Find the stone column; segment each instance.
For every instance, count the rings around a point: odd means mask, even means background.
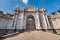
[[[45,17],[47,25],[47,29],[50,29],[50,26],[47,15],[45,15]]]
[[[25,26],[25,19],[24,10],[21,14],[22,24],[21,22],[22,26],[22,29],[25,30],[26,29]]]
[[[37,29],[39,29],[37,30],[41,29],[39,18],[38,11],[35,18],[36,28]]]
[[[42,25],[44,27],[42,27],[44,30],[45,32],[47,28],[46,16],[45,18],[46,12],[46,10],[45,9],[41,9],[40,11],[41,13],[42,19],[41,17]]]
[[[47,15],[45,15],[46,22],[47,26],[47,30],[45,31],[53,33],[53,31],[48,20]]]
[[[56,20],[56,16],[57,16],[54,11],[51,15],[51,20],[53,25],[53,29],[56,29],[57,25]]]
[[[13,20],[13,25],[12,23],[13,30],[14,28],[16,32],[17,27],[16,25],[17,25],[18,14],[20,10],[21,9],[17,8],[14,10],[15,12]]]
[[[43,26],[44,24],[44,29],[47,29],[47,24],[44,13],[43,15],[43,21],[44,19],[43,24],[44,22]]]

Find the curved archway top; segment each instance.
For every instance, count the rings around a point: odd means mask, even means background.
[[[28,15],[27,18],[34,18],[34,16],[32,15]]]

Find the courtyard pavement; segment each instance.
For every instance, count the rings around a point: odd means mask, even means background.
[[[4,39],[5,40],[60,40],[60,36],[50,33],[39,31],[28,31],[23,33],[22,33],[15,36]]]

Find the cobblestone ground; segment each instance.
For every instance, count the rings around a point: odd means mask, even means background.
[[[60,36],[54,34],[42,32],[43,31],[28,31],[30,32],[25,32],[20,34],[16,36],[10,37],[3,40],[60,40]]]

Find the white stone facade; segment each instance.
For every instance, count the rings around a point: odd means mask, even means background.
[[[22,29],[26,30],[27,28],[26,29],[27,22],[27,18],[31,17],[32,18],[33,16],[34,20],[34,25],[36,26],[32,27],[34,26],[30,26],[33,28],[35,27],[37,30],[43,30],[44,29],[46,31],[56,31],[58,33],[60,29],[60,13],[57,13],[57,15],[53,15],[53,13],[49,18],[46,14],[46,10],[44,9],[38,10],[37,8],[29,6],[30,7],[24,8],[26,9],[21,9],[17,8],[15,9],[14,16],[13,15],[12,19],[8,19],[0,18],[0,29],[17,29],[18,30],[19,29],[24,30]],[[29,27],[29,26],[28,25],[28,27]]]

